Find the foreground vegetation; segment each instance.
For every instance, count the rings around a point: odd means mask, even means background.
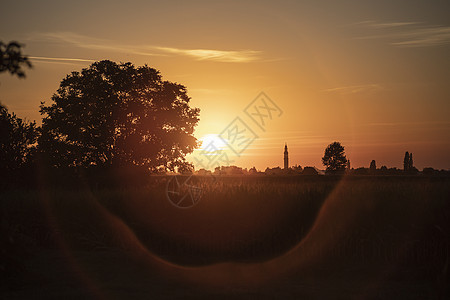
[[[248,264],[266,261],[282,255],[306,239],[312,240],[312,246],[298,250],[315,262],[311,270],[348,270],[363,266],[368,273],[375,269],[390,277],[407,278],[431,283],[428,287],[439,295],[445,292],[449,276],[448,272],[450,248],[450,201],[450,180],[445,177],[366,177],[300,176],[193,177],[188,183],[202,190],[199,203],[188,209],[179,209],[167,200],[167,182],[169,177],[155,175],[136,185],[107,187],[100,185],[90,186],[86,181],[62,188],[45,186],[45,180],[40,188],[27,190],[5,190],[0,194],[1,206],[2,270],[2,289],[13,290],[30,277],[30,262],[41,251],[70,252],[135,251],[128,235],[115,230],[110,222],[119,222],[127,228],[148,251],[172,263],[187,266],[208,265],[226,261],[241,262]],[[329,208],[330,198],[339,200],[339,205]],[[104,214],[113,215],[115,219],[106,219]],[[356,279],[360,274],[352,271]],[[32,270],[38,273],[43,270]]]

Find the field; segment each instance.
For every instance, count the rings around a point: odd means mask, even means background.
[[[443,299],[449,296],[450,214],[450,178],[419,176],[349,176],[345,177],[323,176],[287,176],[179,177],[180,182],[186,181],[200,193],[199,201],[194,207],[181,209],[167,199],[168,182],[172,177],[154,176],[135,184],[117,185],[99,184],[87,179],[71,186],[47,185],[45,180],[37,187],[26,189],[4,189],[1,193],[1,291],[6,299],[25,298],[63,298],[67,299],[90,298],[197,298],[201,297],[341,299],[355,298],[370,299]]]

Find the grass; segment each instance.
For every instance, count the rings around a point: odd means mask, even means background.
[[[195,177],[191,184],[201,188],[202,194],[199,204],[189,209],[180,209],[172,205],[166,197],[167,177],[150,177],[145,185],[103,188],[85,186],[70,189],[53,187],[29,190],[6,190],[0,193],[3,257],[0,262],[3,270],[5,288],[12,288],[11,283],[23,281],[30,260],[41,251],[55,251],[99,253],[103,251],[133,251],[132,234],[149,251],[173,263],[188,266],[202,266],[228,261],[250,264],[263,262],[283,255],[306,240],[309,244],[299,251],[317,261],[313,268],[329,274],[336,274],[363,267],[370,273],[371,268],[380,269],[394,277],[430,282],[435,290],[444,291],[449,278],[448,271],[450,247],[450,183],[448,178],[420,177],[325,177],[321,176],[271,177]],[[125,233],[110,224],[117,222],[129,230]],[[358,277],[358,271],[352,271],[350,276]],[[112,214],[114,219],[105,216]]]

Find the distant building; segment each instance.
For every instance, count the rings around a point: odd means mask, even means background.
[[[285,142],[284,155],[284,170],[288,170],[289,168],[289,163],[288,152],[287,145]]]
[[[267,175],[281,175],[285,174],[285,171],[279,167],[277,167],[271,168],[267,167],[264,173]]]

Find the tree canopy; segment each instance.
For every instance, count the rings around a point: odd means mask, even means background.
[[[43,116],[40,146],[53,166],[112,166],[133,165],[144,166],[153,170],[162,169],[172,170],[186,167],[185,155],[191,152],[198,144],[192,133],[199,119],[199,108],[190,108],[186,87],[180,84],[162,80],[160,72],[148,66],[135,67],[132,63],[117,63],[107,60],[94,63],[80,72],[72,72],[61,81],[60,86],[52,98],[52,104],[41,103],[40,111]]]
[[[344,171],[347,165],[347,160],[344,147],[338,142],[334,142],[327,146],[324,155],[322,159],[324,166],[326,166],[326,171],[331,173],[336,172],[340,172]]]
[[[38,134],[35,122],[27,122],[18,117],[13,113],[9,113],[6,107],[0,104],[0,168],[5,171],[12,171],[23,167],[31,163],[33,154],[34,155]]]

